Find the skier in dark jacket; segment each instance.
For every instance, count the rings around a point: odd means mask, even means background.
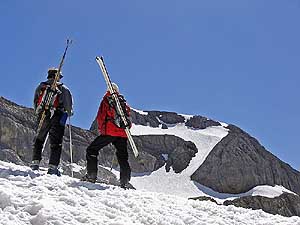
[[[98,111],[97,116],[98,129],[100,134],[88,147],[86,151],[87,169],[87,174],[80,180],[91,182],[96,182],[97,176],[98,158],[99,150],[111,143],[115,146],[117,159],[120,166],[120,184],[122,188],[126,189],[130,180],[131,176],[131,170],[130,166],[128,162],[127,141],[127,137],[126,133],[124,129],[117,126],[114,120],[116,111],[111,104],[111,95],[109,91],[107,91],[102,100]],[[119,88],[115,83],[111,83],[115,92],[119,95]],[[130,113],[130,109],[128,105],[124,102],[125,106],[127,115]]]
[[[62,144],[65,126],[66,121],[68,116],[72,116],[73,112],[73,102],[71,93],[67,87],[58,81],[56,95],[55,95],[53,103],[49,109],[45,111],[46,115],[41,128],[34,141],[32,160],[31,166],[32,170],[38,170],[40,162],[42,158],[42,152],[44,144],[48,135],[49,135],[50,145],[50,153],[48,169],[48,174],[54,174],[60,176],[60,173],[58,169],[62,148]],[[35,92],[34,97],[34,108],[39,122],[42,112],[42,99],[46,92],[47,87],[49,88],[54,81],[55,76],[59,69],[54,68],[50,68],[48,71],[47,81],[40,83]],[[63,76],[60,72],[60,80]]]

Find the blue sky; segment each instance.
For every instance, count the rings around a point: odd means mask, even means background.
[[[33,92],[37,84],[45,78],[48,67],[58,66],[67,38],[72,38],[74,42],[69,50],[63,70],[65,76],[62,81],[71,89],[75,102],[74,125],[88,129],[96,114],[99,103],[106,88],[104,80],[94,59],[96,55],[104,55],[112,80],[116,82],[132,107],[144,110],[164,110],[187,114],[195,114],[237,125],[259,140],[268,150],[298,170],[300,166],[299,147],[300,108],[299,104],[300,90],[298,86],[300,82],[300,32],[299,28],[300,14],[300,0],[202,0],[163,0],[142,1],[138,0],[116,1],[92,0],[87,1],[61,0],[28,1],[11,0],[0,2],[1,50],[1,84],[0,95],[22,105],[32,106]]]

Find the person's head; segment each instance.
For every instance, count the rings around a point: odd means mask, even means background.
[[[55,78],[56,73],[57,75],[58,69],[53,67],[51,68],[49,68],[48,71],[47,79]],[[61,72],[60,71],[60,80],[63,76]]]
[[[119,93],[119,88],[117,84],[116,83],[112,83],[113,90],[118,93]],[[109,91],[109,89],[106,90]]]

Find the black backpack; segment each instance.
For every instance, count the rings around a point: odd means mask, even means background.
[[[37,97],[36,108],[36,114],[38,114],[44,110],[45,110],[45,106],[47,101],[49,101],[49,109],[54,109],[58,108],[59,104],[59,95],[62,93],[59,88],[62,84],[58,86],[57,87],[55,91],[52,91],[51,88],[51,84],[45,83],[47,82],[42,82],[41,85],[41,87],[38,98]],[[52,94],[52,98],[50,100],[50,94]]]
[[[132,122],[131,121],[129,114],[127,110],[127,106],[126,101],[123,95],[118,95],[118,97],[122,110],[123,111],[127,122],[127,126],[124,123],[121,117],[121,116],[116,109],[117,107],[113,97],[112,96],[108,96],[107,99],[110,107],[113,108],[114,112],[114,118],[109,119],[116,125],[116,126],[120,128],[125,129],[126,127],[131,127]]]

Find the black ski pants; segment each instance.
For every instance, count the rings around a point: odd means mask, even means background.
[[[34,142],[32,160],[39,160],[39,162],[42,158],[42,152],[45,140],[49,132],[50,149],[49,164],[57,166],[59,165],[62,149],[62,144],[64,133],[65,125],[61,123],[61,119],[63,115],[63,112],[59,111],[55,111],[52,117],[51,117],[49,111],[47,114],[39,133],[35,139]]]
[[[130,166],[128,162],[127,141],[127,138],[110,136],[108,135],[100,135],[89,145],[86,151],[87,169],[87,173],[90,174],[97,174],[98,168],[98,158],[99,150],[107,145],[111,143],[115,146],[117,159],[120,167],[120,182],[126,183],[130,180],[131,176],[131,170]]]

